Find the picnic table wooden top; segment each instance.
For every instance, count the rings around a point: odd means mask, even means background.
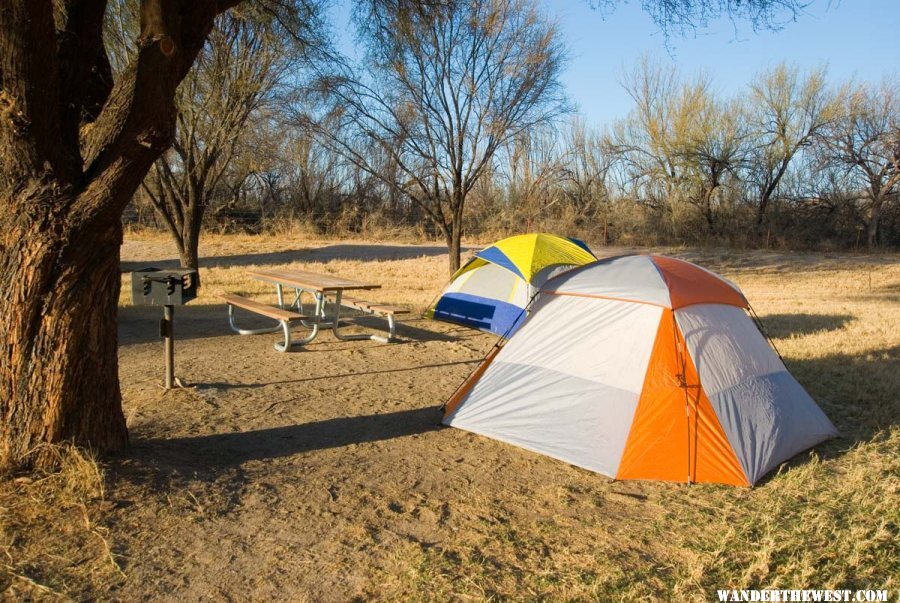
[[[367,283],[339,277],[300,270],[251,270],[247,273],[254,278],[293,287],[319,292],[345,290],[368,290],[381,288],[381,285]]]

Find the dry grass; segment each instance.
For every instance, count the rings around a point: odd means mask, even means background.
[[[82,600],[91,598],[122,581],[124,577],[109,544],[109,532],[102,519],[109,506],[105,499],[105,478],[99,465],[89,453],[70,446],[47,446],[42,454],[56,456],[58,469],[53,472],[4,477],[0,486],[0,592],[5,600]]]
[[[440,403],[493,342],[483,335],[382,347],[324,341],[308,352],[276,358],[267,340],[224,336],[178,344],[197,380],[229,382],[161,398],[149,381],[159,373],[158,344],[140,338],[122,348],[122,375],[136,450],[111,468],[111,498],[134,501],[130,512],[106,511],[99,474],[91,488],[71,488],[64,472],[41,483],[3,483],[3,534],[9,550],[8,592],[40,598],[53,590],[75,598],[116,593],[126,598],[154,598],[162,578],[174,599],[198,597],[413,600],[709,600],[715,588],[888,588],[896,598],[900,583],[900,258],[888,256],[666,251],[700,263],[738,282],[754,305],[791,370],[837,425],[843,436],[794,459],[753,489],[616,481],[454,429],[421,432],[385,422],[389,436],[372,440],[370,425],[396,411],[402,418]],[[437,244],[423,247],[262,236],[207,236],[201,251],[210,258],[200,299],[185,310],[184,328],[221,309],[213,293],[224,289],[272,302],[270,289],[243,274],[250,266],[296,267],[383,283],[384,289],[365,295],[423,310],[446,278],[446,259]],[[235,437],[214,450],[216,433],[295,433],[298,442],[320,437],[306,427],[336,422],[362,430],[361,437],[328,436],[284,454],[264,439],[251,439],[251,453],[217,468],[209,464],[241,443]],[[167,237],[147,234],[127,239],[123,252],[127,269],[173,256]],[[118,573],[97,525],[108,525],[114,549],[128,551],[127,580]],[[98,475],[82,468],[77,475]]]

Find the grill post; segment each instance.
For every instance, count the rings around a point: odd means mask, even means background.
[[[165,374],[164,389],[169,390],[175,386],[176,380],[174,374],[174,306],[168,304],[164,306],[164,316],[161,330],[164,338],[165,358]]]
[[[175,376],[174,359],[174,306],[184,304],[196,298],[198,281],[196,270],[190,269],[164,270],[148,267],[132,272],[132,287],[133,301],[135,305],[163,306],[164,313],[159,325],[159,334],[164,340],[165,373],[163,387],[165,391],[186,386]]]

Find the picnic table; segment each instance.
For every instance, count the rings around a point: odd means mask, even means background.
[[[227,302],[229,310],[229,324],[234,331],[242,335],[248,335],[284,331],[284,342],[275,343],[276,351],[286,351],[292,347],[308,344],[316,338],[321,328],[330,328],[338,340],[374,340],[387,343],[395,338],[395,314],[409,313],[406,309],[391,305],[368,302],[361,299],[344,295],[345,291],[380,289],[381,285],[302,270],[251,270],[246,273],[255,279],[274,284],[277,297],[277,307],[272,307],[239,296],[226,294],[220,296]],[[340,331],[340,316],[342,307],[349,307],[386,318],[388,323],[388,336],[373,334],[345,334]],[[276,326],[253,329],[240,328],[234,322],[234,307],[239,308],[277,320]],[[296,321],[311,330],[304,338],[292,341],[290,327]],[[309,293],[314,299],[312,314],[306,314],[302,297]],[[293,291],[293,299],[289,304],[285,303],[285,289]],[[329,306],[331,310],[330,317],[328,311]]]

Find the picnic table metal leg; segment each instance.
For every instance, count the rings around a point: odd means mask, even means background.
[[[388,315],[389,329],[389,337],[373,334],[362,334],[344,335],[339,330],[339,322],[342,291],[338,289],[334,295],[334,304],[335,308],[332,329],[334,334],[337,339],[345,341],[358,340],[371,340],[378,341],[382,343],[388,343],[393,339],[394,333],[394,327],[393,316]]]
[[[279,352],[287,352],[292,346],[290,326],[288,321],[281,321],[280,325],[283,330],[284,336],[284,342],[276,342],[274,345],[274,349]]]
[[[315,294],[316,300],[316,306],[314,316],[314,320],[310,321],[301,321],[302,324],[310,329],[310,333],[304,338],[291,342],[288,333],[286,336],[286,344],[288,347],[293,346],[298,346],[307,344],[313,341],[316,337],[319,331],[320,325],[320,321],[319,317],[322,312],[322,308],[324,304],[324,295]],[[276,350],[278,345],[276,343]]]
[[[393,314],[387,314],[387,320],[389,328],[389,332],[386,343],[395,339],[395,334],[396,326],[395,319]]]
[[[230,328],[237,333],[241,335],[254,335],[275,332],[283,328],[281,323],[280,323],[272,327],[266,327],[254,329],[246,329],[238,327],[235,323],[234,316],[234,306],[228,303],[228,315]]]

